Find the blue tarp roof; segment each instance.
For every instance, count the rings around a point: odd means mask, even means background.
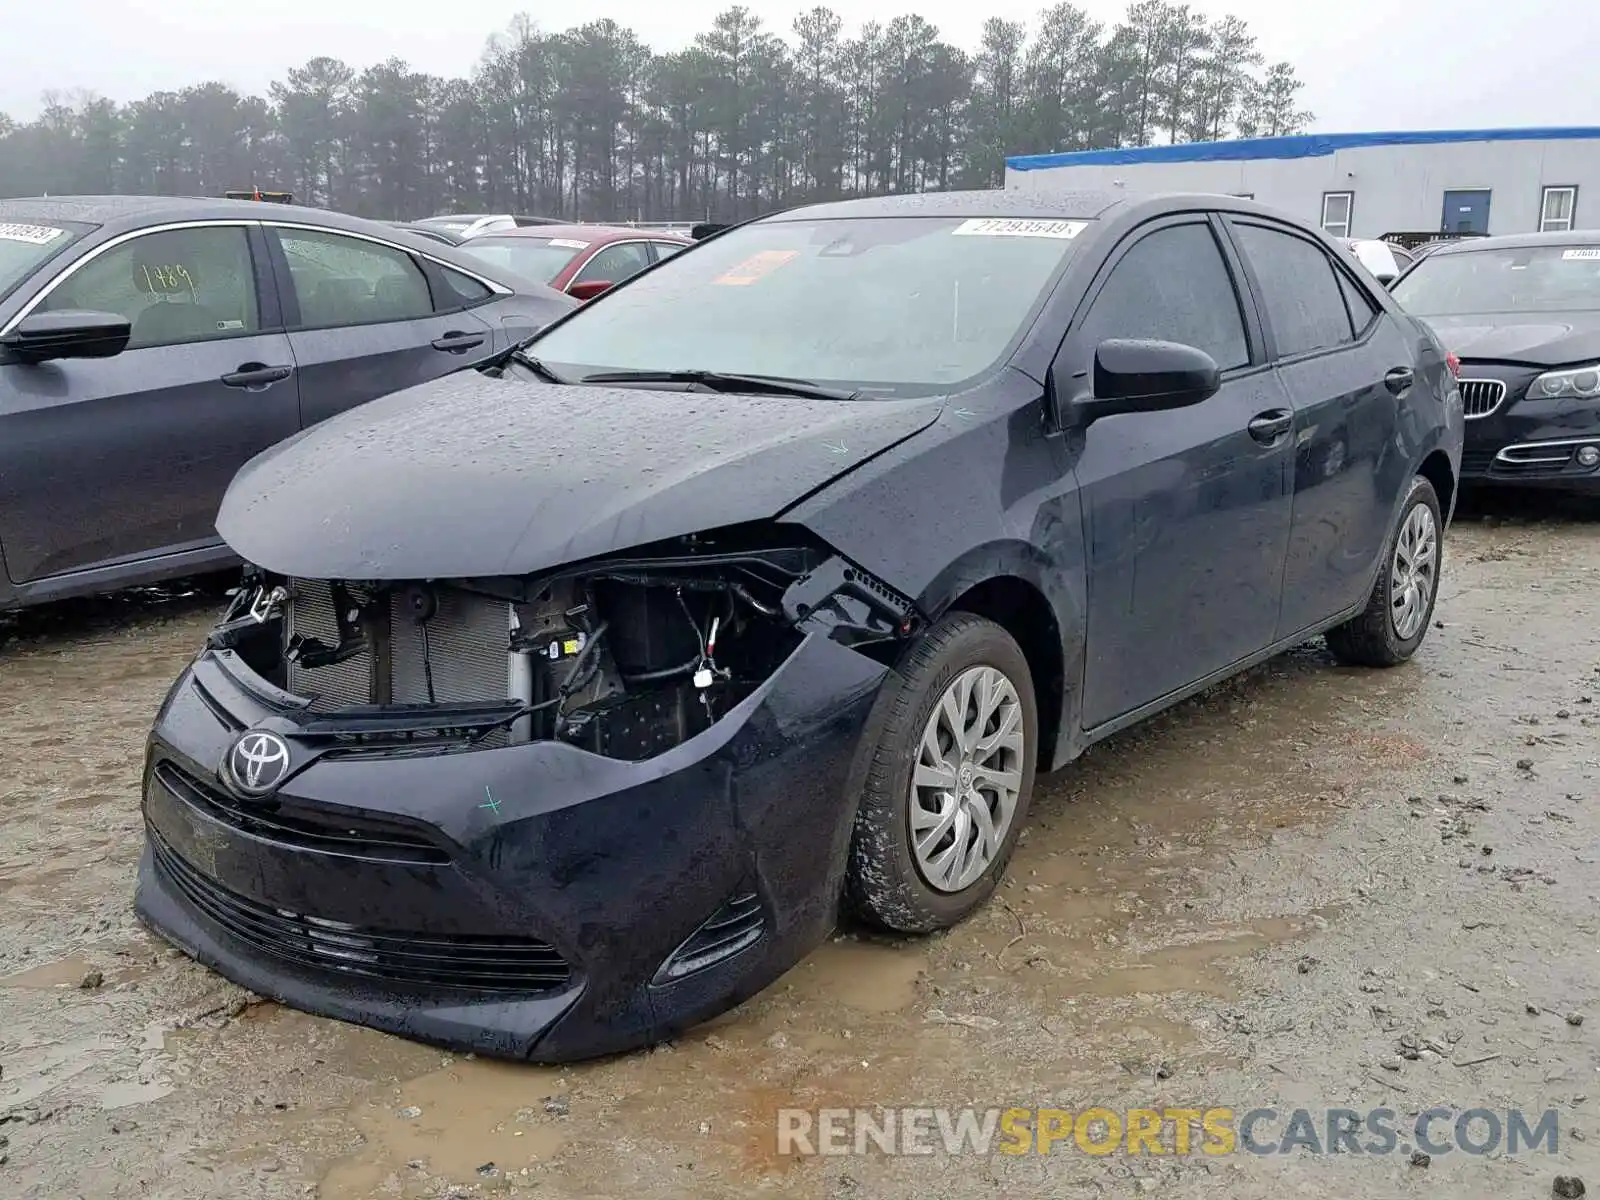
[[[1088,165],[1113,166],[1146,163],[1173,163],[1305,158],[1330,155],[1346,148],[1499,141],[1600,139],[1600,127],[1545,127],[1539,128],[1381,132],[1338,134],[1313,134],[1143,147],[1094,150],[1007,157],[1008,168],[1024,171]]]

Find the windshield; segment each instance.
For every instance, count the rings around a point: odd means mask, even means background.
[[[471,239],[459,247],[462,253],[469,254],[489,266],[513,272],[525,278],[542,282],[553,280],[571,261],[574,256],[588,247],[589,243],[576,239],[529,237],[500,237],[491,236]]]
[[[0,220],[0,298],[8,294],[43,264],[75,241],[92,226],[74,222],[52,222],[48,223],[12,222]]]
[[[1047,287],[1070,254],[1085,221],[888,217],[757,222],[725,233],[629,281],[536,339],[529,351],[570,380],[605,370],[699,370],[796,378],[874,392],[900,395],[948,390],[993,368],[1024,332]]]
[[[1600,310],[1600,246],[1546,246],[1497,248],[1433,254],[1421,259],[1393,290],[1394,297],[1410,312],[1420,317],[1515,312],[1548,313]]]

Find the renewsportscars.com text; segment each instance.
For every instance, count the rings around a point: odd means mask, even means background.
[[[1419,1151],[1435,1156],[1457,1152],[1478,1156],[1494,1153],[1557,1152],[1560,1137],[1556,1110],[1527,1115],[1520,1110],[1432,1108],[1407,1119],[1391,1109],[1218,1108],[1059,1109],[1055,1108],[885,1108],[779,1109],[777,1115],[777,1152],[796,1155],[957,1155],[1082,1153],[1092,1155],[1282,1155],[1291,1153],[1381,1155]]]

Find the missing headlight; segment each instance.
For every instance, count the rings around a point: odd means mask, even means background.
[[[530,579],[366,583],[253,577],[251,595],[264,604],[260,620],[234,613],[212,634],[212,648],[230,650],[270,683],[304,699],[321,735],[354,739],[373,753],[392,739],[414,747],[436,712],[440,742],[461,749],[557,739],[609,757],[634,761],[653,757],[699,734],[763,685],[809,634],[822,634],[882,659],[915,630],[919,619],[910,601],[840,558],[807,546],[715,543],[704,534],[653,554],[603,561]]]

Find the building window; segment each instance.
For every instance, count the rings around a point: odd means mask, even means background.
[[[1324,231],[1333,236],[1342,237],[1350,237],[1353,203],[1353,192],[1330,192],[1324,193],[1321,224]]]
[[[1543,188],[1539,232],[1563,232],[1572,230],[1575,214],[1576,186],[1552,186]]]

